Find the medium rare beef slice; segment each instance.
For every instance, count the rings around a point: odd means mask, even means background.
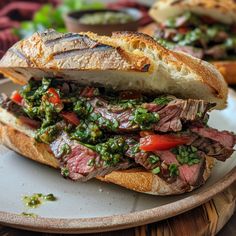
[[[104,128],[116,133],[123,132],[132,132],[144,129],[153,129],[156,131],[167,132],[172,131],[176,132],[182,130],[183,123],[187,122],[200,121],[205,119],[208,110],[215,106],[215,104],[205,102],[201,100],[188,99],[186,100],[174,98],[174,97],[167,102],[162,104],[154,103],[144,103],[135,107],[128,107],[111,104],[107,101],[101,98],[97,97],[93,99],[87,101],[93,106],[93,113],[97,115],[95,122],[100,123]]]
[[[115,165],[108,166],[100,155],[95,151],[74,140],[71,140],[67,133],[62,132],[54,142],[50,146],[52,151],[57,158],[59,158],[61,164],[62,174],[74,180],[86,181],[97,176],[103,176],[115,170],[126,169],[130,167],[130,166],[134,164],[128,161],[122,160]]]
[[[189,129],[195,134],[195,138],[191,141],[191,145],[192,145],[202,151],[207,155],[215,158],[221,161],[224,161],[230,157],[234,151],[233,147],[235,146],[236,142],[236,135],[230,132],[226,131],[219,131],[215,129],[207,127],[193,127]]]

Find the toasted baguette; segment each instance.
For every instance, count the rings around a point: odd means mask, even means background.
[[[160,0],[155,2],[151,9],[149,13],[152,18],[158,22],[162,23],[166,21],[168,18],[177,16],[187,11],[193,12],[202,15],[208,16],[218,21],[223,23],[230,24],[236,23],[236,2],[233,0]]]
[[[34,161],[50,166],[54,168],[59,168],[59,164],[58,161],[51,152],[50,148],[47,144],[37,143],[32,136],[34,132],[25,126],[23,129],[22,126],[12,114],[6,112],[2,109],[0,109],[0,143],[6,146],[20,154]],[[134,169],[115,171],[103,177],[97,177],[100,181],[110,182],[135,191],[155,195],[168,195],[179,194],[191,191],[198,186],[183,186],[177,183],[169,184],[156,175],[141,168],[134,168]],[[213,164],[214,163],[213,158],[207,157],[206,162],[206,167],[204,171],[203,177],[205,181],[209,178]]]
[[[221,74],[211,64],[180,52],[175,52],[165,49],[149,36],[140,33],[118,32],[113,34],[112,37],[101,36],[91,33],[80,34],[74,33],[62,34],[51,30],[43,33],[36,33],[29,38],[18,42],[11,48],[7,52],[0,62],[0,70],[5,76],[10,78],[15,82],[21,84],[26,84],[31,77],[40,79],[44,76],[52,77],[57,76],[65,78],[67,80],[75,80],[84,85],[96,84],[121,90],[133,89],[142,91],[148,93],[169,93],[180,97],[201,99],[218,104],[216,108],[221,109],[226,106],[227,96],[227,86]]]

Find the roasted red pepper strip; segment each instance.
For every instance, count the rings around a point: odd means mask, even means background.
[[[53,88],[49,88],[47,92],[47,98],[48,102],[52,103],[53,104],[57,104],[61,103],[61,100],[59,95],[57,91]]]
[[[60,113],[65,120],[72,124],[77,126],[78,124],[79,126],[80,121],[77,116],[76,113],[72,112],[68,112],[64,111]]]
[[[162,135],[155,134],[151,135],[148,135],[142,138],[140,138],[140,149],[146,151],[165,150],[167,150],[175,147],[179,145],[185,144],[189,141],[188,137],[179,137],[171,135]]]
[[[11,96],[11,100],[20,105],[21,105],[23,98],[18,91],[14,91]]]

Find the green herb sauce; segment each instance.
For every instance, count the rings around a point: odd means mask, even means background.
[[[66,167],[62,167],[61,170],[61,175],[66,178],[68,177],[70,173],[69,174],[69,169]]]
[[[88,122],[81,122],[76,128],[76,130],[71,134],[71,138],[82,142],[85,142],[94,144],[102,140],[103,136],[103,133],[99,126],[96,123],[92,122],[86,123]]]
[[[33,213],[26,212],[22,212],[21,215],[28,217],[38,217],[38,215]]]
[[[117,164],[121,159],[124,155],[124,154],[128,149],[129,147],[126,142],[124,138],[119,136],[117,137],[111,138],[106,141],[105,143],[101,143],[96,145],[96,150],[101,156],[101,157],[105,164],[105,166],[113,166]]]
[[[159,117],[158,113],[153,112],[149,112],[147,109],[140,107],[136,108],[133,114],[133,118],[132,121],[134,124],[138,124],[142,130],[151,129],[152,124],[153,124],[159,121],[160,117]]]
[[[160,167],[157,167],[153,169],[152,172],[154,174],[159,174],[160,172]]]
[[[58,199],[52,194],[43,195],[42,193],[36,193],[30,196],[28,195],[26,195],[22,198],[23,202],[25,205],[26,206],[30,208],[36,208],[40,206],[43,202],[48,201],[55,201]]]
[[[172,98],[163,96],[161,97],[155,98],[153,102],[157,104],[158,105],[167,105],[171,100],[172,102]]]
[[[170,173],[171,178],[172,177],[180,175],[179,174],[178,166],[175,164],[170,164],[168,168]]]
[[[160,158],[158,156],[154,155],[150,155],[148,158],[148,160],[150,164],[154,164],[158,162],[159,160],[160,162]]]
[[[173,148],[173,153],[176,154],[177,159],[181,165],[186,164],[190,165],[198,164],[200,161],[200,157],[197,152],[197,148],[196,148],[192,146],[186,146],[182,145],[184,146],[180,146],[174,149]]]

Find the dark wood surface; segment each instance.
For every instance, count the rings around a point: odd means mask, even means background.
[[[81,234],[81,236],[153,236],[158,234],[153,234],[153,229],[154,231],[157,226],[156,224],[148,224],[142,232],[136,228],[134,228],[118,231],[108,232],[104,233],[88,234]],[[0,226],[0,236],[52,236],[62,236],[62,234],[54,234],[44,233],[34,232],[23,230],[14,229],[9,227]],[[218,236],[235,236],[236,234],[236,211],[229,221],[217,235]],[[192,214],[188,212],[183,214],[181,216],[187,217],[186,218],[190,216],[189,214],[193,215]],[[170,220],[175,220],[175,218],[171,218]],[[178,236],[177,234],[173,234],[173,236]],[[164,220],[163,222],[160,223],[164,223]],[[183,234],[180,235],[183,236]]]
[[[236,211],[229,221],[218,234],[217,236],[235,236],[236,234]]]

